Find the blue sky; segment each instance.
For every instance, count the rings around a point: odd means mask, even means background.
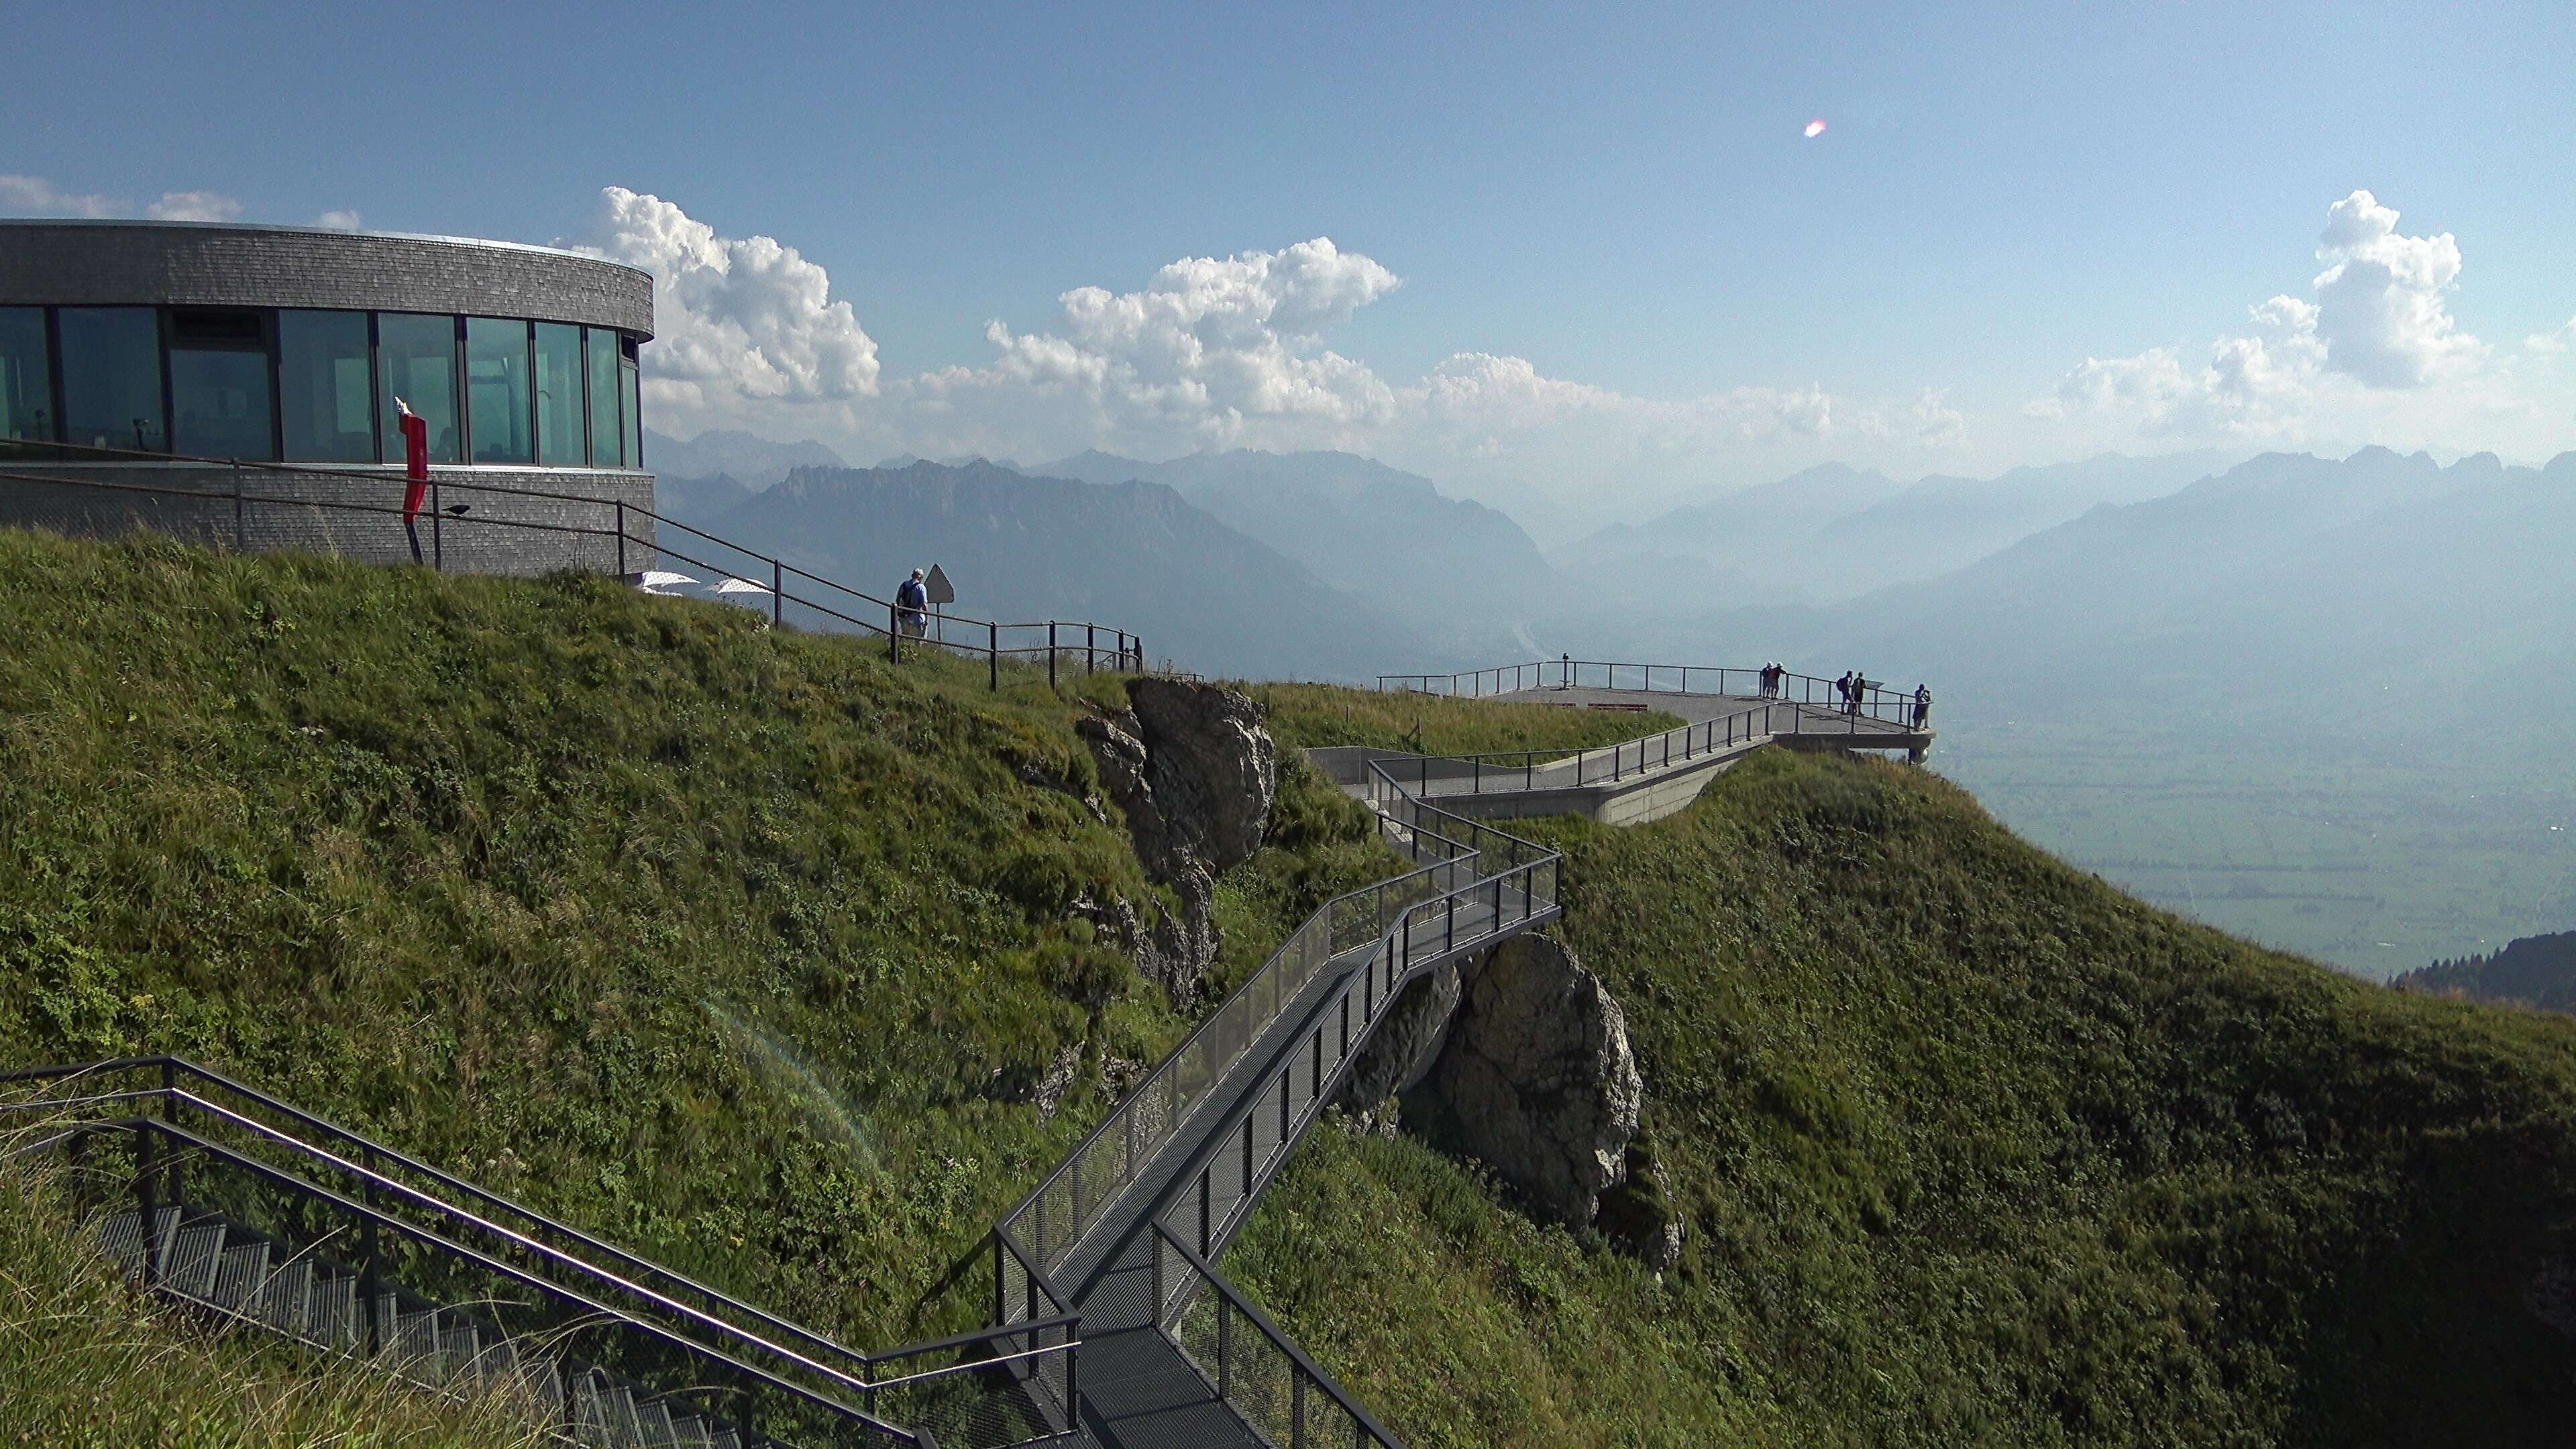
[[[453,7],[380,19],[343,7],[31,7],[11,21],[16,52],[51,58],[0,94],[0,212],[141,210],[166,193],[207,193],[205,214],[297,222],[353,211],[364,226],[590,244],[676,270],[674,216],[710,228],[725,279],[669,356],[659,415],[677,432],[730,423],[868,450],[1042,455],[1092,443],[1163,455],[1205,445],[1350,446],[1488,492],[1580,494],[1608,509],[1750,481],[1830,456],[1906,471],[1980,471],[2107,448],[2386,443],[2536,458],[2576,444],[2576,153],[2576,6],[2339,4],[1625,6],[1588,15],[1553,6],[999,7]],[[1336,244],[1292,335],[1266,309],[1304,284],[1258,265],[1181,325],[1234,334],[1217,360],[1178,361],[1133,328],[1086,334],[1058,297],[1083,286],[1134,299],[1173,261],[1270,254],[1321,237]],[[2352,257],[2431,266],[2405,295],[2325,299],[2327,209],[2361,189],[2394,214]],[[770,336],[734,245],[764,236],[795,250],[849,309]],[[605,187],[656,197],[674,211],[616,216]],[[2248,315],[2274,297],[2324,307],[2318,318]],[[2406,248],[2450,234],[2458,261]],[[810,303],[814,277],[799,269],[779,286]],[[729,377],[726,346],[763,354]],[[2355,368],[2373,348],[2408,362]]]

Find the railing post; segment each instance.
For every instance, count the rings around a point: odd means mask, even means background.
[[[999,667],[998,622],[988,622],[989,689],[994,692],[998,692],[999,684]]]
[[[242,470],[239,462],[235,461],[231,468],[234,521],[234,542],[237,553],[246,551],[245,504]]]
[[[1150,1279],[1152,1295],[1152,1321],[1159,1328],[1168,1300],[1164,1279],[1164,1255],[1159,1219],[1149,1219],[1148,1241],[1152,1249],[1152,1258]]]
[[[1218,1323],[1218,1378],[1217,1389],[1220,1400],[1228,1398],[1230,1391],[1230,1367],[1233,1308],[1220,1292],[1217,1297]]]
[[[362,1244],[362,1282],[371,1357],[380,1353],[383,1346],[383,1328],[380,1303],[381,1291],[378,1224],[370,1213],[363,1221]],[[361,1158],[368,1173],[361,1199],[370,1208],[376,1207],[378,1200],[374,1179],[376,1160],[373,1148],[368,1148]]]
[[[994,1324],[1003,1325],[1012,1321],[1009,1316],[1006,1288],[1008,1250],[1004,1242],[1001,1229],[997,1227],[992,1234],[995,1266],[994,1289]]]
[[[1086,622],[1086,676],[1096,671],[1096,623]]]
[[[616,551],[617,573],[622,577],[629,572],[627,567],[626,534],[625,503],[622,498],[615,501],[615,524],[617,536]]]
[[[430,480],[430,487],[433,533],[432,563],[434,572],[443,572],[443,508],[441,504],[441,482],[434,472]]]
[[[1198,1227],[1199,1251],[1203,1259],[1211,1252],[1212,1164],[1202,1168],[1198,1185],[1199,1222]]]
[[[773,626],[783,626],[783,564],[773,557],[773,583],[772,587],[773,611]]]
[[[158,1225],[156,1135],[151,1125],[147,1122],[137,1127],[137,1172],[135,1187],[142,1245],[142,1279],[147,1288],[157,1284],[161,1276]]]
[[[176,1100],[177,1082],[176,1065],[166,1060],[162,1065],[162,1085],[163,1119],[175,1128],[183,1126],[182,1114]],[[176,1203],[184,1201],[185,1193],[183,1170],[184,1156],[174,1150],[168,1170],[170,1198]]]
[[[1048,624],[1048,672],[1050,689],[1055,689],[1058,685],[1057,630],[1056,621],[1050,620]]]
[[[889,634],[890,660],[899,665],[901,660],[900,648],[901,628],[902,624],[899,606],[889,602]]]

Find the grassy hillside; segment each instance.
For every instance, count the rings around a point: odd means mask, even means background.
[[[167,1049],[199,1057],[686,1269],[873,1346],[929,1334],[973,1313],[937,1280],[1100,1111],[1105,1058],[1152,1059],[1190,1024],[1065,909],[1076,894],[1150,900],[1124,835],[1074,799],[1093,772],[1070,727],[1084,707],[1020,676],[991,696],[977,664],[889,663],[863,643],[765,631],[747,611],[638,596],[596,578],[518,582],[0,533],[0,1063]],[[1685,815],[1636,831],[1539,824],[1569,852],[1567,935],[1626,1003],[1649,1090],[1648,1130],[1690,1231],[1683,1268],[1658,1283],[1592,1236],[1536,1227],[1477,1172],[1406,1139],[1317,1133],[1234,1255],[1243,1279],[1419,1449],[1464,1445],[2561,1443],[2576,1415],[2576,1350],[2523,1305],[2545,1261],[2576,1256],[2576,1021],[2385,992],[2159,914],[2028,848],[1932,775],[1771,753],[1738,767]],[[1230,981],[1317,900],[1384,867],[1362,811],[1291,765],[1274,844],[1220,883]],[[1283,742],[1558,748],[1636,730],[1638,718],[1265,686]],[[0,1193],[0,1274],[39,1282],[43,1201]],[[1037,1079],[1067,1051],[1080,1068],[1059,1111],[1032,1101]]]
[[[879,644],[768,631],[749,611],[639,596],[602,578],[452,579],[309,558],[223,556],[152,541],[100,546],[0,530],[0,1064],[164,1050],[191,1055],[631,1247],[869,1346],[889,1346],[971,1318],[971,1292],[925,1302],[933,1284],[1099,1113],[1103,1058],[1155,1059],[1189,1024],[1065,907],[1077,895],[1150,900],[1126,837],[1046,778],[1088,789],[1094,771],[1071,726],[1084,707],[1024,673],[989,695],[980,663],[886,662]],[[1230,981],[1321,899],[1383,869],[1363,811],[1288,761],[1274,844],[1220,883]],[[1032,1100],[1038,1079],[1067,1051],[1080,1053],[1073,1088],[1052,1116]],[[1595,729],[1570,712],[1528,710],[1527,731]]]
[[[2545,1263],[2576,1246],[2576,1022],[2407,996],[2249,946],[2143,906],[2017,841],[1938,778],[1899,767],[1772,752],[1724,776],[1690,812],[1639,830],[1543,826],[1568,851],[1566,936],[1625,1003],[1648,1090],[1648,1130],[1689,1226],[1684,1266],[1660,1284],[1590,1235],[1534,1227],[1480,1174],[1409,1140],[1318,1133],[1233,1253],[1233,1267],[1313,1351],[1415,1445],[2564,1444],[2576,1419],[2576,1347],[2523,1302]]]

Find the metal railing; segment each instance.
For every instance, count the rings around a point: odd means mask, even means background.
[[[1614,692],[1728,695],[1752,699],[1773,699],[1844,710],[1849,706],[1832,679],[1785,671],[1774,692],[1765,693],[1762,668],[1678,665],[1580,660],[1566,657],[1553,661],[1533,661],[1449,674],[1387,674],[1376,676],[1377,689],[1469,698],[1546,689],[1596,689]],[[1913,691],[1890,689],[1874,683],[1865,687],[1857,713],[1884,723],[1910,724],[1915,703]]]
[[[1044,664],[1052,687],[1064,670],[1174,674],[1168,660],[1156,668],[1137,633],[1088,621],[999,621],[934,610],[917,626],[894,601],[859,590],[635,504],[611,498],[471,480],[433,469],[419,522],[428,526],[421,561],[444,572],[451,537],[483,537],[485,530],[515,530],[595,542],[620,576],[633,578],[657,562],[678,562],[743,586],[738,595],[765,597],[772,624],[884,637],[897,661],[906,640],[988,662],[990,687],[999,689],[1001,663]],[[343,479],[399,494],[406,481],[400,473],[163,453],[59,443],[25,444],[0,440],[0,460],[16,460],[0,472],[0,482],[83,489],[94,493],[228,505],[231,523],[201,530],[206,541],[250,551],[253,519],[263,509],[388,520],[386,531],[372,543],[381,549],[401,548],[406,510],[396,503],[259,492],[260,482],[287,477]],[[226,470],[225,487],[173,486],[34,469],[63,463],[43,455],[74,454],[70,462],[177,465]],[[508,517],[458,515],[448,496],[526,500],[598,511],[595,525]],[[665,536],[674,529],[692,541],[678,548]]]
[[[1782,736],[1848,738],[1869,734],[1891,735],[1890,748],[1913,739],[1904,724],[1853,713],[1822,713],[1817,706],[1764,703],[1649,736],[1583,751],[1530,750],[1451,755],[1384,755],[1369,762],[1388,778],[1405,778],[1416,794],[1483,794],[1490,790],[1541,791],[1615,784],[1707,757],[1728,755]]]
[[[1210,1265],[1207,1260],[1158,1222],[1154,1224],[1155,1274],[1158,1299],[1184,1305],[1167,1326],[1175,1343],[1218,1394],[1273,1445],[1401,1449],[1403,1444]],[[1161,1294],[1165,1283],[1177,1285],[1168,1301]]]
[[[123,1141],[133,1161],[120,1197],[148,1224],[166,1206],[211,1213],[304,1251],[350,1260],[365,1282],[363,1350],[374,1356],[390,1346],[383,1316],[413,1302],[479,1318],[496,1340],[542,1344],[547,1357],[580,1361],[741,1430],[747,1446],[791,1433],[802,1444],[1007,1446],[1068,1428],[1080,1321],[1051,1296],[1010,1326],[870,1354],[798,1326],[181,1058],[148,1057],[0,1073],[0,1082],[54,1090],[0,1104],[0,1113],[41,1119],[42,1145],[88,1152],[101,1137]],[[148,1246],[141,1267],[148,1282],[160,1265]]]

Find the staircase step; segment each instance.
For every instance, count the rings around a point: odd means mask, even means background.
[[[257,1296],[267,1277],[270,1244],[264,1240],[250,1240],[228,1247],[218,1262],[209,1301],[223,1309],[253,1315]]]
[[[573,1376],[569,1386],[570,1416],[575,1438],[586,1445],[612,1445],[617,1442],[612,1435],[608,1410],[605,1401],[605,1385],[596,1371],[583,1371]]]
[[[252,1316],[279,1332],[298,1339],[313,1339],[310,1296],[313,1268],[309,1260],[294,1259],[277,1268],[263,1282],[249,1311]]]
[[[354,1275],[318,1269],[312,1287],[311,1340],[330,1351],[345,1351],[363,1345],[366,1336],[364,1320],[359,1305],[359,1281]]]
[[[142,1256],[142,1236],[137,1226],[140,1220],[139,1212],[129,1211],[108,1217],[101,1229],[102,1243],[108,1253],[130,1272],[139,1272]],[[158,1244],[165,1262],[182,1214],[176,1207],[160,1207],[156,1212]]]
[[[630,1389],[624,1385],[611,1383],[603,1394],[611,1437],[610,1442],[617,1449],[646,1449],[647,1444],[635,1399]]]
[[[478,1373],[482,1355],[479,1329],[462,1315],[447,1310],[440,1332],[443,1363],[441,1375],[443,1379],[473,1379]]]
[[[172,1291],[201,1300],[210,1300],[217,1266],[225,1238],[224,1225],[219,1221],[201,1221],[181,1227],[168,1260],[164,1286]]]
[[[636,1410],[640,1440],[647,1449],[672,1449],[676,1442],[672,1420],[666,1406],[658,1402],[639,1405]]]
[[[414,1373],[444,1378],[438,1315],[434,1310],[401,1311],[395,1308],[393,1296],[388,1294],[382,1302],[391,1315],[383,1321],[391,1325],[386,1337],[385,1352]]]

